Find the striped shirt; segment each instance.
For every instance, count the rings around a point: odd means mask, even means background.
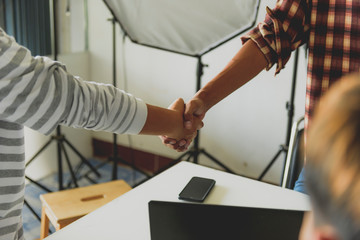
[[[45,134],[50,134],[59,124],[78,128],[119,133],[136,134],[140,132],[146,120],[147,114],[147,108],[144,102],[110,85],[86,82],[66,72],[65,66],[46,57],[33,57],[29,50],[17,44],[13,38],[9,36],[0,28],[0,240],[11,239],[23,239],[23,233],[21,211],[23,206],[25,181],[24,130],[25,126]]]
[[[323,94],[327,91],[330,86],[342,76],[348,73],[360,70],[360,0],[279,0],[275,8],[271,10],[267,7],[267,12],[266,19],[255,28],[242,38],[243,42],[251,39],[255,41],[268,60],[268,69],[277,63],[276,74],[283,68],[289,59],[291,52],[306,42],[308,47],[308,70],[306,88],[305,117],[305,130],[307,130],[314,111],[315,106]]]

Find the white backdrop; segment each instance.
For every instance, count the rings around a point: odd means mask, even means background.
[[[275,67],[269,71],[264,71],[250,82],[215,106],[208,112],[204,120],[205,126],[201,131],[200,146],[205,149],[236,172],[257,178],[285,140],[287,120],[287,112],[284,104],[290,99],[290,91],[293,69],[293,56],[280,74],[274,77]],[[187,101],[195,94],[197,59],[135,44],[127,39],[123,45],[121,38],[121,29],[117,26],[118,38],[118,86],[141,98],[151,104],[167,107],[175,98],[180,97]],[[112,83],[112,26],[108,20],[112,15],[103,2],[99,0],[90,0],[89,5],[89,40],[91,80]],[[242,45],[239,36],[203,56],[203,62],[210,65],[204,69],[202,80],[203,86],[221,71]],[[157,136],[131,136],[131,143],[134,148],[174,158],[180,154],[163,146]],[[294,121],[304,115],[306,72],[306,63],[304,51],[301,49],[298,70],[298,78],[295,99],[295,112]],[[263,180],[279,183],[283,161],[282,155]],[[262,0],[260,5],[257,23],[265,18],[265,6],[274,7],[276,1]],[[104,133],[97,133],[93,136],[112,142],[112,135]],[[218,167],[207,159],[204,155],[200,155],[200,164]],[[130,145],[128,136],[123,135],[118,137],[120,144]],[[123,77],[126,70],[126,78]]]
[[[151,46],[191,55],[201,55],[212,47],[228,39],[254,24],[259,0],[170,0],[104,0],[122,27],[132,40],[138,43]]]

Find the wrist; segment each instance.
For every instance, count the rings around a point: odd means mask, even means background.
[[[211,107],[212,107],[210,94],[205,90],[207,89],[201,89],[201,90],[197,92],[193,98],[193,99],[197,99],[200,103],[201,101],[201,105],[203,108],[205,114]]]
[[[169,120],[168,136],[174,139],[178,140],[183,137],[183,113],[173,110],[171,110],[171,116]]]
[[[178,116],[182,114],[174,110],[162,108],[155,106],[147,104],[148,112],[147,119],[143,128],[139,134],[152,135],[164,135],[172,137],[176,133],[178,133],[177,129],[177,125],[182,118]],[[182,121],[180,124],[182,125]]]

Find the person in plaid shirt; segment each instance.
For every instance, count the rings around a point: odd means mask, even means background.
[[[190,127],[194,116],[204,117],[206,112],[217,103],[242,86],[253,78],[264,69],[268,70],[276,63],[276,75],[284,68],[290,57],[292,51],[306,43],[308,47],[308,67],[305,109],[305,136],[311,120],[314,108],[320,98],[332,84],[345,74],[352,72],[359,71],[360,65],[360,0],[279,0],[273,10],[266,8],[267,14],[265,20],[247,34],[241,38],[244,43],[242,47],[224,69],[200,90],[194,96],[186,105],[186,109],[184,115],[186,127]],[[163,143],[174,149],[186,149],[189,143],[185,141],[174,142],[176,141],[163,137]],[[304,192],[302,179],[295,185],[295,190]]]

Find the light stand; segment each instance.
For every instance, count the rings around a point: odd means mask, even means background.
[[[234,173],[233,171],[209,153],[204,149],[200,149],[199,144],[199,140],[200,130],[199,130],[194,140],[193,147],[188,151],[183,154],[176,159],[175,162],[179,161],[186,156],[187,156],[186,161],[190,161],[191,156],[193,158],[193,162],[197,164],[198,162],[198,158],[200,154],[204,154],[207,157],[212,161],[223,168],[223,169],[227,171],[227,172]],[[198,60],[196,76],[197,76],[196,87],[196,92],[200,90],[201,88],[201,78],[203,74],[203,68],[209,66],[207,65],[202,63],[202,56],[198,56],[197,58]]]
[[[192,57],[196,57],[198,61],[197,65],[196,80],[196,93],[201,87],[201,78],[203,74],[203,68],[207,66],[202,63],[202,56],[241,34],[250,29],[255,25],[260,1],[248,1],[247,7],[252,6],[248,16],[245,21],[241,20],[242,25],[238,25],[232,21],[238,14],[231,15],[230,10],[237,9],[239,5],[246,1],[229,3],[231,6],[226,9],[222,9],[226,16],[231,16],[231,20],[226,21],[223,15],[219,16],[222,21],[215,22],[220,26],[224,21],[226,24],[216,28],[220,33],[215,37],[208,34],[215,30],[212,21],[215,13],[219,13],[218,8],[214,8],[215,5],[219,6],[217,1],[213,1],[213,6],[209,5],[211,13],[200,4],[196,4],[192,1],[173,1],[164,5],[162,1],[144,1],[143,5],[139,3],[136,5],[130,1],[118,0],[104,0],[105,3],[125,34],[129,37],[132,42],[144,46]],[[198,163],[199,155],[203,154],[216,164],[228,172],[234,173],[233,171],[214,157],[204,149],[201,150],[199,142],[200,131],[199,131],[192,148],[187,152],[180,156],[167,167],[176,163],[186,156],[186,162],[191,160],[195,163]],[[131,17],[141,14],[137,10],[144,10],[147,4],[151,9],[147,9],[140,24],[134,27],[137,21]],[[190,13],[185,15],[178,17],[178,22],[170,13],[184,13]],[[184,17],[187,18],[191,15],[198,22],[183,21]],[[232,30],[226,33],[222,31],[231,25]],[[179,4],[186,6],[179,11]],[[199,16],[208,17],[199,21]],[[161,8],[157,15],[154,13]],[[154,25],[150,24],[154,18]],[[191,11],[187,12],[186,9],[191,9]],[[143,7],[138,9],[138,5]],[[175,39],[174,36],[180,36]],[[166,18],[170,18],[169,22]],[[195,34],[196,32],[202,34]]]
[[[113,165],[111,179],[114,180],[118,179],[117,172],[119,163],[130,166],[133,169],[141,173],[147,177],[147,179],[151,177],[149,174],[143,171],[132,164],[129,163],[120,157],[118,153],[117,138],[117,134],[113,132],[112,153],[113,155],[108,158],[108,161],[101,163],[96,166],[96,168],[100,168],[106,164],[110,162]],[[112,72],[113,81],[112,83],[114,87],[117,87],[117,68],[116,47],[116,27],[115,20],[116,19],[112,18],[111,19],[107,19],[112,22],[112,41],[113,39],[112,45],[113,49],[112,50],[112,63],[113,67]],[[83,176],[78,177],[78,179],[82,179],[84,177],[89,178],[87,179],[91,180],[88,175],[92,172],[91,171],[90,169],[89,171],[82,175]],[[76,172],[78,172],[81,165],[80,166]]]
[[[295,52],[294,68],[292,80],[291,90],[290,101],[286,102],[286,107],[288,114],[287,130],[286,135],[285,144],[280,145],[280,148],[258,178],[259,181],[261,181],[265,175],[280,155],[281,153],[285,153],[285,161],[286,160],[288,151],[291,133],[291,129],[293,124],[294,108],[294,102],[296,83],[297,78],[297,74],[298,58],[299,52],[298,48]],[[285,162],[284,160],[284,164],[282,172],[280,186],[282,185],[285,167],[286,161]]]
[[[112,175],[112,180],[116,180],[118,178],[117,175],[117,168],[119,163],[123,163],[123,164],[131,166],[133,169],[143,174],[148,178],[150,177],[147,173],[137,168],[134,164],[130,164],[118,156],[117,136],[114,132],[113,137],[113,156],[108,159],[113,162]],[[117,77],[117,73],[116,68],[117,70],[116,53],[116,29],[115,18],[111,18],[113,19],[108,19],[112,22],[113,46],[113,86],[117,88],[117,80],[116,82]]]

